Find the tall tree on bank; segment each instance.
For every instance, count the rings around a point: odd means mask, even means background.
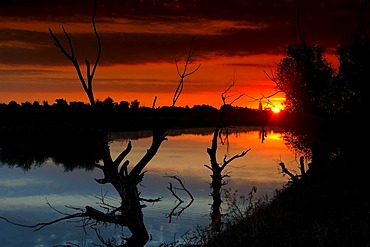
[[[321,163],[329,157],[327,147],[322,141],[325,140],[319,136],[326,134],[320,126],[322,126],[331,112],[331,106],[330,104],[332,100],[331,91],[333,87],[335,71],[323,56],[323,49],[315,45],[310,45],[304,40],[297,44],[291,45],[286,48],[286,57],[278,63],[276,73],[269,77],[275,83],[278,90],[284,92],[286,96],[286,109],[292,114],[290,120],[290,126],[286,137],[288,141],[294,148],[304,152],[307,156],[311,156],[312,163]]]
[[[121,199],[121,205],[115,207],[109,206],[105,212],[86,206],[84,212],[73,215],[60,219],[61,220],[79,217],[83,217],[98,223],[109,223],[118,226],[124,226],[128,228],[132,234],[129,238],[124,239],[123,243],[118,243],[106,242],[101,238],[102,242],[108,246],[144,246],[149,239],[149,235],[144,224],[142,209],[145,206],[140,203],[147,200],[141,198],[137,186],[143,179],[145,173],[144,169],[156,154],[162,143],[166,138],[167,127],[163,124],[156,124],[153,127],[153,133],[151,146],[133,168],[129,172],[129,161],[124,159],[128,155],[132,148],[131,142],[128,142],[127,147],[120,153],[116,159],[112,159],[109,147],[107,133],[101,132],[99,141],[103,164],[96,164],[95,167],[102,170],[104,177],[96,180],[99,184],[105,184],[110,183],[118,193]],[[94,1],[94,9],[92,17],[92,21],[94,32],[98,46],[97,55],[92,70],[90,61],[86,60],[86,79],[83,75],[78,61],[75,55],[71,39],[64,27],[62,27],[66,39],[67,39],[70,51],[68,52],[50,28],[49,31],[56,45],[75,68],[84,90],[87,95],[93,109],[96,103],[93,92],[93,80],[101,54],[101,45],[100,38],[97,31],[95,22],[96,8],[96,1]],[[190,76],[198,70],[200,65],[191,72],[187,72],[188,65],[190,64],[193,51],[191,49],[186,60],[183,72],[179,71],[177,60],[176,65],[180,80],[173,99],[172,107],[174,107],[182,91],[185,77]],[[155,108],[155,100],[152,107]],[[94,126],[98,130],[100,126]],[[157,201],[160,199],[153,199],[152,201]]]
[[[267,76],[276,84],[277,90],[285,93],[287,110],[291,113],[287,141],[296,149],[304,152],[311,158],[312,164],[325,164],[345,149],[350,150],[360,146],[352,144],[359,142],[359,135],[345,132],[350,126],[356,125],[363,120],[363,114],[369,102],[369,91],[366,83],[369,79],[369,72],[370,66],[368,58],[370,54],[368,19],[368,0],[364,0],[360,10],[360,17],[352,39],[348,44],[342,44],[337,51],[339,62],[339,68],[337,73],[324,56],[324,49],[317,45],[309,44],[304,38],[300,29],[300,43],[289,45],[286,49],[286,57],[279,62],[275,73]]]

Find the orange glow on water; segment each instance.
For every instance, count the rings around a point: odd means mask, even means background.
[[[217,154],[219,163],[223,160],[226,154],[227,159],[250,148],[250,151],[243,157],[235,160],[227,166],[225,173],[229,173],[232,181],[239,184],[254,182],[258,184],[263,183],[282,184],[288,181],[278,170],[278,161],[284,161],[288,167],[294,169],[291,165],[294,160],[294,154],[287,147],[284,143],[281,131],[266,130],[267,136],[262,144],[261,133],[258,127],[248,127],[251,129],[236,132],[230,135],[228,141],[228,145],[223,145],[219,142]],[[158,153],[147,167],[148,173],[161,174],[177,174],[186,177],[208,181],[210,172],[204,165],[209,164],[209,157],[206,150],[211,146],[212,134],[212,128],[208,134],[185,134],[177,136],[169,136],[167,141],[163,143]],[[134,165],[150,145],[151,137],[132,141],[133,149],[130,155],[130,164]],[[127,145],[127,141],[115,141],[111,149],[117,155]]]

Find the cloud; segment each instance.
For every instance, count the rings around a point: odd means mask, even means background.
[[[306,41],[319,44],[333,55],[338,45],[351,36],[359,16],[361,0],[302,0],[298,1],[290,0],[273,1],[267,0],[254,1],[250,0],[165,0],[97,1],[96,25],[102,44],[102,52],[98,70],[94,80],[95,90],[107,91],[113,88],[115,93],[129,91],[137,98],[138,93],[159,90],[163,92],[171,92],[178,79],[174,63],[175,59],[182,60],[188,53],[190,48],[194,48],[193,65],[202,64],[201,70],[189,80],[186,89],[192,92],[218,91],[223,89],[223,84],[232,78],[233,71],[232,67],[237,67],[238,84],[253,92],[274,87],[263,72],[264,68],[269,71],[269,66],[274,64],[284,56],[286,45],[299,42],[297,22]],[[59,1],[37,0],[33,1],[19,0],[0,0],[0,71],[0,92],[44,92],[64,89],[63,93],[77,91],[83,93],[72,64],[55,45],[48,31],[50,27],[69,51],[69,45],[65,38],[61,26],[65,27],[73,43],[73,48],[82,70],[86,69],[85,60],[95,63],[97,49],[97,43],[93,30],[91,20],[93,0],[63,0]]]
[[[283,53],[285,46],[298,40],[297,27],[297,8],[294,1],[219,1],[202,0],[187,2],[189,1],[124,1],[111,0],[98,3],[97,26],[103,45],[102,64],[137,64],[141,63],[171,61],[182,54],[186,54],[191,45],[198,51],[199,59],[212,59],[214,55],[221,56],[251,55],[268,53],[273,54]],[[28,64],[59,65],[68,63],[53,45],[51,38],[47,31],[48,26],[63,40],[60,27],[63,23],[71,37],[76,50],[82,62],[86,59],[93,60],[96,52],[96,43],[90,21],[92,5],[92,0],[74,1],[67,0],[55,2],[45,1],[17,1],[16,7],[13,0],[8,0],[0,4],[0,39],[0,64]],[[335,47],[350,33],[359,12],[359,1],[316,1],[302,1],[301,14],[301,29],[308,41],[317,42],[326,47]]]
[[[7,76],[11,76],[15,75],[19,76],[26,75],[26,76],[31,75],[37,75],[44,74],[60,72],[56,70],[52,70],[34,69],[13,69],[15,70],[8,69],[0,69],[0,74],[5,77]]]

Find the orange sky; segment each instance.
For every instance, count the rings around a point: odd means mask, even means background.
[[[115,102],[138,100],[142,105],[151,106],[155,96],[158,96],[157,106],[171,105],[173,94],[179,81],[174,60],[179,59],[179,69],[183,68],[185,58],[191,46],[195,51],[192,62],[188,68],[188,73],[201,64],[200,70],[185,79],[184,89],[177,106],[206,104],[218,107],[222,104],[220,96],[229,81],[235,81],[232,94],[246,94],[235,105],[257,108],[258,104],[254,99],[274,93],[274,83],[269,80],[264,71],[270,71],[282,57],[286,44],[297,42],[296,19],[297,8],[292,1],[282,1],[278,4],[271,1],[264,0],[257,3],[245,1],[231,1],[226,4],[222,1],[197,0],[189,1],[138,1],[97,1],[96,25],[102,42],[102,56],[94,80],[94,90],[96,99],[113,98]],[[64,42],[61,26],[65,27],[72,39],[73,45],[82,70],[85,71],[85,60],[94,61],[96,54],[96,43],[91,23],[92,1],[85,0],[79,1],[64,0],[56,3],[41,0],[36,3],[10,0],[0,4],[0,102],[7,103],[12,100],[19,102],[47,101],[52,104],[57,98],[63,98],[69,101],[88,101],[72,65],[55,46],[48,32],[49,27]],[[330,52],[339,44],[348,33],[358,11],[359,1],[330,1],[301,1],[302,27],[309,42],[319,43]],[[284,96],[280,94],[275,100],[279,102]]]

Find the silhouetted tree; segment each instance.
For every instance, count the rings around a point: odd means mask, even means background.
[[[286,50],[286,57],[278,63],[276,73],[269,78],[275,83],[278,90],[285,93],[287,110],[292,114],[290,119],[291,127],[287,133],[286,138],[293,147],[303,152],[312,159],[312,163],[322,163],[329,159],[331,148],[327,144],[326,131],[328,127],[327,118],[333,114],[333,110],[336,106],[333,103],[333,98],[332,91],[334,87],[335,79],[335,71],[323,56],[323,49],[316,45],[310,45],[303,40],[300,43],[288,46]]]
[[[129,102],[125,101],[121,101],[119,104],[119,109],[124,110],[130,109],[129,108],[129,104],[130,106]]]
[[[286,57],[278,63],[276,73],[268,77],[275,82],[277,90],[285,93],[287,110],[291,113],[289,120],[289,129],[286,136],[288,142],[296,149],[304,152],[307,157],[311,158],[312,164],[325,164],[340,153],[343,154],[344,149],[354,149],[355,145],[360,139],[359,135],[346,132],[349,128],[355,128],[363,119],[363,115],[369,102],[369,90],[365,83],[370,79],[368,72],[370,68],[369,58],[370,52],[368,22],[364,16],[368,7],[368,1],[364,0],[362,7],[358,25],[354,33],[353,39],[347,44],[341,45],[337,51],[339,62],[339,69],[337,73],[324,57],[324,50],[317,45],[312,45],[305,41],[300,29],[300,43],[287,46]]]
[[[102,157],[103,164],[96,164],[95,167],[102,170],[104,177],[96,180],[99,184],[105,184],[110,183],[118,193],[121,199],[121,205],[116,207],[109,207],[106,213],[86,205],[86,212],[65,217],[58,220],[63,220],[78,217],[87,217],[98,222],[109,223],[128,227],[132,235],[122,243],[117,244],[120,246],[144,246],[148,240],[149,236],[143,221],[142,204],[143,198],[141,198],[137,186],[142,180],[145,173],[144,169],[155,155],[163,142],[166,138],[167,127],[162,124],[158,124],[153,127],[152,143],[150,147],[139,161],[129,171],[129,160],[124,160],[132,148],[131,142],[128,142],[126,149],[123,150],[115,160],[111,156],[108,137],[106,132],[101,132],[99,139],[99,145]],[[67,58],[71,61],[74,66],[83,87],[89,99],[90,103],[96,110],[105,105],[113,105],[113,100],[109,98],[103,102],[99,102],[95,100],[93,92],[93,79],[99,60],[101,53],[101,44],[99,36],[97,32],[95,23],[96,5],[94,0],[94,11],[92,17],[92,22],[94,31],[98,46],[97,56],[92,71],[90,68],[90,62],[86,60],[86,80],[82,75],[79,63],[75,56],[71,40],[66,30],[62,27],[65,36],[69,44],[70,52],[68,52],[50,28],[49,30],[55,44]],[[183,86],[184,78],[194,73],[199,67],[192,72],[187,73],[187,67],[193,54],[191,49],[185,64],[183,73],[179,73],[180,78],[180,82],[175,94],[172,106],[174,107],[181,92]],[[139,109],[139,101],[135,100],[131,102],[131,109]],[[98,129],[102,126],[94,126]]]
[[[61,108],[66,108],[68,107],[68,103],[65,99],[59,98],[60,99],[56,99],[55,102],[56,102],[55,105],[56,107]]]
[[[223,103],[220,110],[220,115],[218,121],[214,130],[210,148],[207,148],[207,152],[209,156],[210,160],[210,165],[204,165],[212,171],[211,178],[211,187],[212,191],[211,193],[213,201],[211,208],[211,230],[216,231],[220,230],[221,220],[221,205],[222,201],[221,196],[221,190],[222,186],[226,184],[225,177],[228,177],[228,175],[224,173],[224,170],[229,163],[238,158],[245,156],[251,149],[246,150],[239,154],[237,154],[228,159],[226,154],[223,159],[220,163],[217,158],[217,152],[219,139],[223,145],[225,142],[222,138],[222,134],[226,134],[226,143],[228,136],[228,124],[225,116],[232,103],[234,102],[242,96],[242,94],[233,99],[231,103],[227,104],[228,93],[233,86],[234,86],[235,80],[234,80],[228,84],[227,87],[221,96]]]
[[[328,114],[326,110],[329,106],[327,105],[331,90],[335,73],[330,65],[323,56],[323,49],[315,45],[310,45],[303,41],[296,45],[291,45],[286,48],[286,57],[278,63],[277,68],[276,76],[272,78],[279,90],[285,93],[286,97],[286,105],[288,110],[295,113],[299,112],[303,112],[307,114],[313,114],[319,116],[324,116]]]
[[[140,104],[140,102],[136,99],[132,101],[131,101],[130,105],[130,109],[137,110],[139,108]]]
[[[104,105],[106,109],[113,110],[115,106],[114,100],[110,97],[108,97],[103,101],[103,105]]]

